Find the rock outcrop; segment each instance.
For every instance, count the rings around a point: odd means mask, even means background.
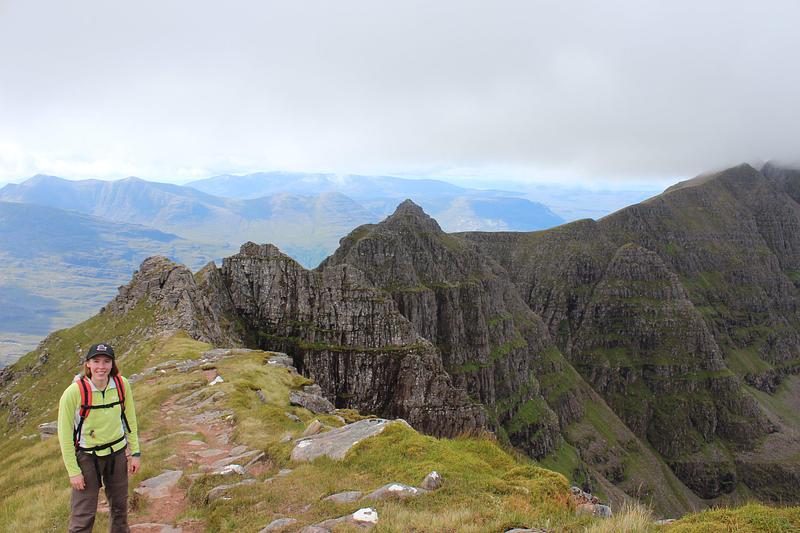
[[[557,375],[564,370],[565,364],[541,321],[522,301],[504,269],[490,258],[478,252],[472,244],[444,233],[436,222],[410,200],[399,205],[394,214],[379,224],[359,227],[341,241],[341,247],[319,267],[323,274],[349,265],[362,271],[372,284],[385,290],[419,335],[435,344],[441,355],[442,363],[456,385],[467,390],[471,396],[489,408],[496,428],[507,433],[511,442],[535,457],[541,457],[555,450],[560,441],[558,418],[544,397],[539,378],[548,374]]]
[[[157,256],[146,259],[128,284],[119,288],[119,294],[100,312],[107,312],[118,316],[131,313],[140,306],[150,307],[155,312],[155,327],[157,331],[183,330],[199,340],[219,345],[235,345],[242,341],[238,335],[231,329],[219,310],[216,298],[210,298],[208,292],[198,285],[189,269],[166,258]]]
[[[374,287],[359,269],[344,265],[318,272],[307,270],[273,246],[248,243],[243,245],[240,253],[224,260],[221,273],[232,308],[224,310],[225,314],[238,316],[248,332],[261,348],[286,352],[292,356],[300,372],[312,378],[337,408],[352,408],[394,418],[403,418],[415,427],[434,435],[451,436],[486,429],[486,412],[452,383],[434,346],[415,332],[411,324],[400,314],[394,301],[382,291]]]
[[[777,391],[782,377],[797,370],[800,356],[800,294],[797,289],[800,273],[800,206],[797,202],[800,174],[768,166],[761,172],[745,164],[717,174],[704,176],[674,186],[661,195],[596,221],[580,221],[539,233],[463,234],[504,266],[532,310],[541,315],[562,351],[636,434],[645,437],[686,483],[699,495],[708,499],[733,490],[742,477],[736,458],[740,453],[767,449],[764,443],[778,438],[800,452],[800,440],[785,439],[779,417],[771,421],[744,386],[745,382],[765,391]]]

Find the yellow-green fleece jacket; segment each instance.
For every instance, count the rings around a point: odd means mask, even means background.
[[[73,432],[80,419],[79,411],[81,400],[81,396],[78,382],[73,382],[63,393],[59,402],[58,433],[63,458],[69,477],[81,474],[73,438]],[[82,426],[79,446],[88,448],[113,442],[123,436],[125,431],[121,415],[121,407],[119,405],[109,408],[91,409]],[[130,429],[127,438],[112,447],[95,452],[100,456],[107,455],[128,446],[132,454],[139,454],[138,430],[134,399],[131,386],[126,378],[122,377],[125,393],[125,413]],[[90,381],[93,406],[118,402],[119,398],[114,380],[109,377],[109,384],[103,392]]]

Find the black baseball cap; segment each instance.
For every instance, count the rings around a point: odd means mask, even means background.
[[[88,351],[86,355],[85,360],[87,361],[96,356],[101,355],[109,356],[112,360],[116,358],[112,346],[106,343],[99,343],[91,346]]]

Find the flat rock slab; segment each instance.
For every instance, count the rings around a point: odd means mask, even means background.
[[[191,452],[201,457],[206,458],[217,456],[221,455],[226,453],[226,451],[221,449],[208,449],[204,450]]]
[[[329,431],[298,440],[291,454],[291,460],[305,462],[314,460],[318,457],[325,456],[335,460],[342,460],[350,449],[359,442],[367,438],[380,434],[391,423],[406,423],[402,421],[394,421],[382,419],[366,419],[339,428],[335,428]]]
[[[341,524],[352,524],[361,527],[370,527],[376,524],[378,520],[378,513],[372,508],[362,508],[352,514],[333,519],[331,519],[315,524],[312,527],[322,528],[324,530],[330,530]]]
[[[347,491],[333,494],[324,498],[323,497],[323,501],[329,501],[334,503],[341,504],[351,503],[356,501],[361,498],[363,493],[359,491]]]
[[[177,485],[183,474],[181,470],[168,470],[159,475],[141,482],[134,492],[143,496],[153,499],[161,498],[167,496],[170,490]]]
[[[226,492],[237,487],[257,483],[256,479],[247,479],[240,482],[231,484],[220,485],[210,490],[205,498],[209,503],[224,496]]]
[[[212,472],[212,475],[221,475],[225,476],[234,474],[241,475],[245,475],[246,473],[245,469],[241,465],[235,464],[230,464],[219,470]]]
[[[234,456],[229,456],[221,459],[212,464],[211,468],[215,470],[220,469],[228,465],[236,463],[237,464],[242,464],[246,463],[245,467],[252,463],[254,458],[264,456],[264,452],[257,450],[253,450]]]
[[[321,395],[309,393],[304,391],[290,391],[290,403],[294,405],[299,405],[315,413],[319,413],[330,414],[334,412],[335,408],[331,402]]]
[[[365,499],[372,500],[380,500],[396,498],[397,499],[404,499],[419,496],[428,493],[429,491],[425,489],[410,486],[398,483],[389,483],[374,491],[365,497]]]
[[[293,524],[297,522],[297,520],[293,518],[281,518],[273,521],[258,532],[259,533],[268,533],[266,532],[277,530],[289,525]]]
[[[172,525],[153,523],[143,523],[139,524],[134,524],[130,525],[130,531],[133,533],[182,533],[182,529],[171,526]]]

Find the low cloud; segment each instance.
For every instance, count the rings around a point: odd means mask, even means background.
[[[0,128],[0,180],[20,179],[38,171],[78,177],[121,177],[128,175],[177,180],[217,173],[274,169],[409,174],[447,173],[460,168],[464,173],[516,180],[659,180],[690,175],[743,161],[798,160],[800,71],[794,68],[800,37],[794,26],[800,15],[800,4],[793,2],[479,2],[475,1],[407,2],[342,1],[276,2],[144,1],[125,5],[100,1],[32,3],[10,0],[0,10]]]

